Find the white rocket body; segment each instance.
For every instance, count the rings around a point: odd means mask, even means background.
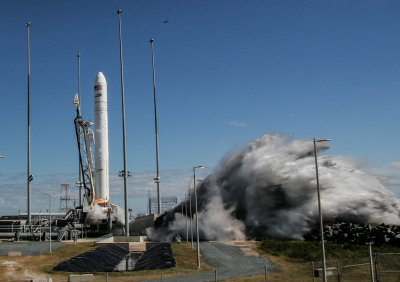
[[[95,127],[95,199],[98,204],[106,204],[109,200],[109,150],[108,127],[108,116],[107,93],[107,82],[102,72],[99,72],[95,79],[94,86],[94,97]]]

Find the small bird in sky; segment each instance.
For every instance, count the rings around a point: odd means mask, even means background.
[[[169,21],[167,20],[165,21],[163,22],[166,23]]]

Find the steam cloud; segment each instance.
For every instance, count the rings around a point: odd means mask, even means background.
[[[232,154],[223,159],[215,172],[207,177],[198,189],[198,202],[200,238],[206,240],[242,240],[248,237],[252,238],[265,236],[277,238],[301,239],[318,225],[318,209],[314,152],[313,142],[308,140],[298,140],[290,141],[290,137],[277,134],[267,134],[248,144],[244,150]],[[371,176],[357,168],[357,163],[350,158],[339,156],[318,156],[318,162],[322,209],[325,222],[380,223],[399,224],[400,201],[393,192],[389,191],[378,178]],[[172,210],[163,216],[158,228],[148,230],[153,240],[168,241],[177,233],[186,239],[186,222],[181,213],[183,204],[185,216],[185,203],[180,203]],[[330,147],[324,143],[317,143],[317,151],[319,155]],[[192,211],[194,211],[194,196],[192,202]],[[194,227],[194,238],[196,233]]]
[[[89,214],[89,222],[93,223],[97,223],[101,222],[101,220],[107,219],[107,213],[96,203],[94,203],[93,207],[90,209]],[[124,210],[120,207],[116,205],[111,205],[112,210],[111,215],[111,221],[115,221],[121,225],[125,225],[125,217]]]

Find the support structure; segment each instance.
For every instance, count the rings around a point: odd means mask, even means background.
[[[162,212],[159,212],[159,204],[158,197],[150,197],[150,193],[149,196],[149,214],[154,214],[159,213],[159,214],[164,212],[170,209],[177,204],[177,197],[162,197],[161,200],[161,207],[160,211]]]
[[[86,121],[82,119],[80,110],[78,94],[77,93],[74,100],[73,100],[77,107],[77,116],[74,121],[75,125],[76,135],[78,145],[80,166],[82,174],[82,184],[85,189],[85,194],[84,196],[87,200],[88,205],[93,206],[95,197],[94,179],[95,175],[95,169],[93,161],[94,134],[90,127],[93,123],[90,122],[90,120]]]

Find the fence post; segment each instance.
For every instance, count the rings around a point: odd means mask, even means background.
[[[339,268],[340,268],[339,264],[339,260],[337,260],[337,270],[338,278],[338,282],[340,282],[340,272]]]
[[[108,279],[108,274],[106,274],[106,282],[110,281]]]
[[[314,266],[314,262],[312,262],[312,272],[313,282],[315,282],[314,270],[315,270]]]
[[[265,278],[266,282],[268,281],[267,274],[267,265],[265,265]]]
[[[377,281],[380,282],[381,282],[381,277],[380,266],[380,262],[379,253],[376,253],[376,271]]]
[[[369,243],[369,251],[370,267],[371,277],[371,281],[374,282],[374,278],[373,265],[372,250],[371,241]]]
[[[215,269],[215,282],[217,282],[217,269]]]
[[[163,272],[161,272],[161,281],[163,281]]]

